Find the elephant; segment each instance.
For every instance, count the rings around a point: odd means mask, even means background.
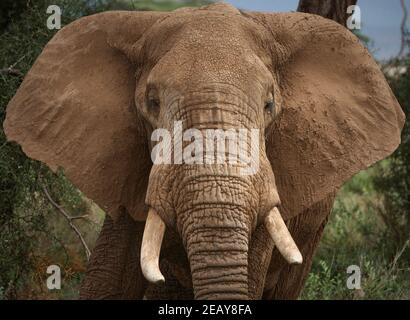
[[[8,106],[4,127],[8,140],[17,142],[28,156],[46,164],[54,171],[61,168],[72,183],[106,212],[105,222],[92,253],[80,291],[80,299],[297,299],[302,290],[338,190],[354,174],[391,154],[399,144],[404,115],[378,65],[353,33],[331,20],[307,13],[266,13],[240,10],[226,3],[215,3],[201,8],[182,8],[171,12],[131,11],[109,11],[81,18],[60,29],[45,47],[28,73]],[[258,170],[253,174],[241,174],[241,163],[155,163],[151,154],[156,145],[151,136],[160,128],[172,131],[177,120],[185,130],[232,129],[257,129]]]

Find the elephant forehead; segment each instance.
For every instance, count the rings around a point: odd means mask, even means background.
[[[188,11],[174,12],[158,22],[149,30],[144,39],[145,47],[149,49],[154,49],[150,53],[155,53],[162,54],[176,45],[188,48],[191,50],[197,48],[207,49],[228,48],[235,50],[251,49],[262,39],[256,39],[262,36],[266,30],[252,20],[240,14],[233,14],[229,12],[209,10],[194,9]]]
[[[238,50],[232,51],[227,48],[215,49],[214,50],[210,47],[191,50],[178,47],[167,53],[150,71],[148,81],[159,84],[164,84],[164,87],[180,88],[181,90],[185,90],[186,85],[192,89],[197,84],[210,83],[231,84],[242,90],[252,90],[252,92],[259,92],[265,88],[264,83],[271,81],[272,77],[269,71],[260,59],[252,52],[246,52]]]
[[[197,46],[193,46],[184,41],[176,44],[165,54],[159,58],[157,63],[151,69],[147,69],[148,77],[148,83],[152,83],[160,87],[169,88],[182,91],[191,90],[198,90],[198,85],[208,83],[231,85],[242,92],[252,92],[258,95],[267,90],[267,86],[272,82],[272,75],[267,67],[260,57],[252,50],[246,47],[242,47],[242,49],[234,48],[227,45],[215,45],[211,40],[207,41],[203,40],[203,45]]]
[[[172,14],[160,21],[151,28],[142,41],[137,45],[143,49],[143,56],[150,60],[144,62],[148,64],[146,71],[151,73],[153,67],[151,79],[156,78],[160,81],[167,79],[175,85],[179,77],[182,82],[209,81],[216,80],[228,83],[236,83],[242,87],[247,78],[252,83],[269,74],[266,68],[270,61],[262,47],[265,30],[253,21],[242,15],[223,11],[193,9]]]

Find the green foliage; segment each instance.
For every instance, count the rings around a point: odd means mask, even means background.
[[[390,158],[390,165],[382,168],[380,176],[375,180],[376,189],[384,194],[384,213],[383,217],[390,229],[397,249],[401,248],[410,238],[410,143],[410,57],[401,61],[397,61],[392,65],[397,69],[405,72],[389,78],[392,89],[395,94],[407,117],[405,125],[402,132],[402,142],[400,146]],[[410,254],[407,254],[408,261],[410,264]]]
[[[375,187],[375,180],[379,178],[382,168],[389,166],[390,161],[384,161],[365,171],[360,172],[341,189],[335,202],[331,216],[313,263],[312,270],[308,277],[302,299],[408,299],[410,295],[410,271],[406,251],[408,247],[398,245],[390,227],[385,221],[383,216],[387,214],[384,210],[383,203],[383,193]],[[348,289],[346,283],[348,277],[347,268],[351,265],[356,265],[360,267],[361,273],[361,290]]]
[[[4,0],[0,2],[0,31],[4,30],[8,25],[11,21],[17,19],[22,11],[24,11],[27,0]]]
[[[330,264],[325,260],[320,260],[315,267],[315,272],[312,272],[309,276],[303,297],[305,299],[313,300],[322,299],[322,300],[337,299],[335,296],[335,292],[337,293],[339,289],[345,286],[344,282],[343,273],[339,272],[334,268],[332,263]]]

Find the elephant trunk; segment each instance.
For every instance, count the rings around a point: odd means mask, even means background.
[[[241,226],[233,226],[228,223],[221,223],[215,226],[215,220],[212,224],[196,227],[194,222],[196,214],[192,213],[190,218],[187,221],[187,226],[184,231],[184,237],[186,240],[186,248],[191,269],[195,298],[198,299],[233,299],[237,300],[248,299],[248,228]],[[230,212],[213,210],[208,209],[214,216],[223,215],[232,215],[235,210],[229,209]]]

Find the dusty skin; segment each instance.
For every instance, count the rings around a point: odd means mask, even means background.
[[[205,299],[296,299],[301,291],[333,202],[335,192],[350,176],[392,153],[399,144],[404,115],[376,63],[354,35],[335,22],[310,14],[241,12],[229,5],[216,4],[199,9],[182,9],[172,12],[108,12],[82,18],[60,30],[47,45],[27,75],[8,107],[4,126],[8,139],[19,143],[28,156],[44,162],[54,170],[61,166],[73,183],[107,212],[105,224],[95,247],[80,294],[82,299],[188,298]],[[225,165],[152,165],[150,158],[150,135],[154,128],[170,129],[173,121],[183,121],[184,128],[233,128],[260,129],[259,172],[250,176],[239,175],[237,167]],[[140,254],[145,221],[149,207],[165,232],[158,268],[165,278],[165,284],[149,284],[141,273]],[[278,209],[288,228],[282,231],[290,245],[293,240],[303,257],[303,264],[289,265],[274,244],[264,224],[267,214]],[[154,232],[160,227],[153,224],[148,228],[155,233],[146,235],[146,245],[161,246],[161,237]],[[155,273],[158,256],[150,260]],[[283,228],[284,224],[271,221],[271,225]],[[268,98],[274,98],[274,109]]]

